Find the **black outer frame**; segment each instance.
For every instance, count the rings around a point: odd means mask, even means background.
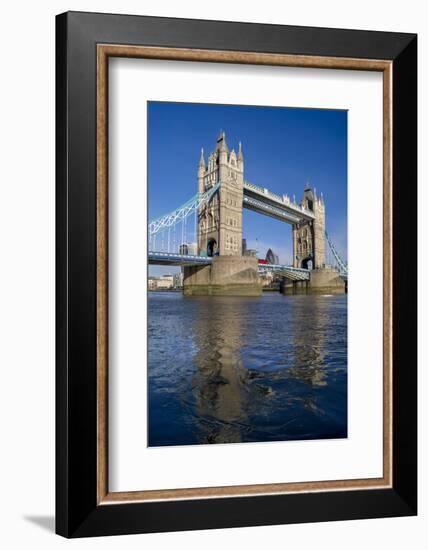
[[[56,312],[56,533],[66,537],[75,537],[310,522],[415,515],[417,511],[417,294],[414,268],[406,259],[417,257],[417,199],[417,35],[408,34],[148,17],[69,12],[56,17]],[[393,450],[393,487],[389,489],[354,490],[156,502],[97,505],[96,358],[96,43],[178,47],[387,60],[393,61]]]

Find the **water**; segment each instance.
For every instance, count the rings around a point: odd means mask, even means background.
[[[339,438],[347,437],[347,295],[331,296],[265,294],[258,298],[210,297],[186,298],[180,293],[149,293],[149,445],[153,446]]]

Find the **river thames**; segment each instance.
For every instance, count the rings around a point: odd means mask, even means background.
[[[211,297],[184,297],[180,292],[150,292],[148,300],[148,332],[149,446],[301,440],[347,437],[347,296],[295,295],[285,296],[275,292],[266,293],[257,298]]]

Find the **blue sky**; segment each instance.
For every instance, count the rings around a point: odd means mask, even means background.
[[[149,220],[169,212],[184,203],[197,192],[197,169],[201,147],[205,150],[205,158],[215,148],[216,140],[220,130],[225,131],[228,147],[237,149],[241,140],[244,156],[244,179],[281,195],[285,193],[300,200],[307,182],[317,190],[317,194],[323,193],[326,205],[326,228],[343,258],[347,258],[347,112],[335,110],[178,103],[148,102],[148,150]],[[258,249],[259,257],[263,257],[270,246],[279,256],[281,262],[290,263],[292,258],[291,225],[243,209],[243,237],[247,239],[248,247]],[[166,268],[150,268],[152,274],[164,273]]]

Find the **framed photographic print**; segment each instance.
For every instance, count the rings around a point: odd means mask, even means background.
[[[68,12],[57,17],[57,533],[70,537],[415,515],[417,510],[416,471],[416,35],[407,34]]]

